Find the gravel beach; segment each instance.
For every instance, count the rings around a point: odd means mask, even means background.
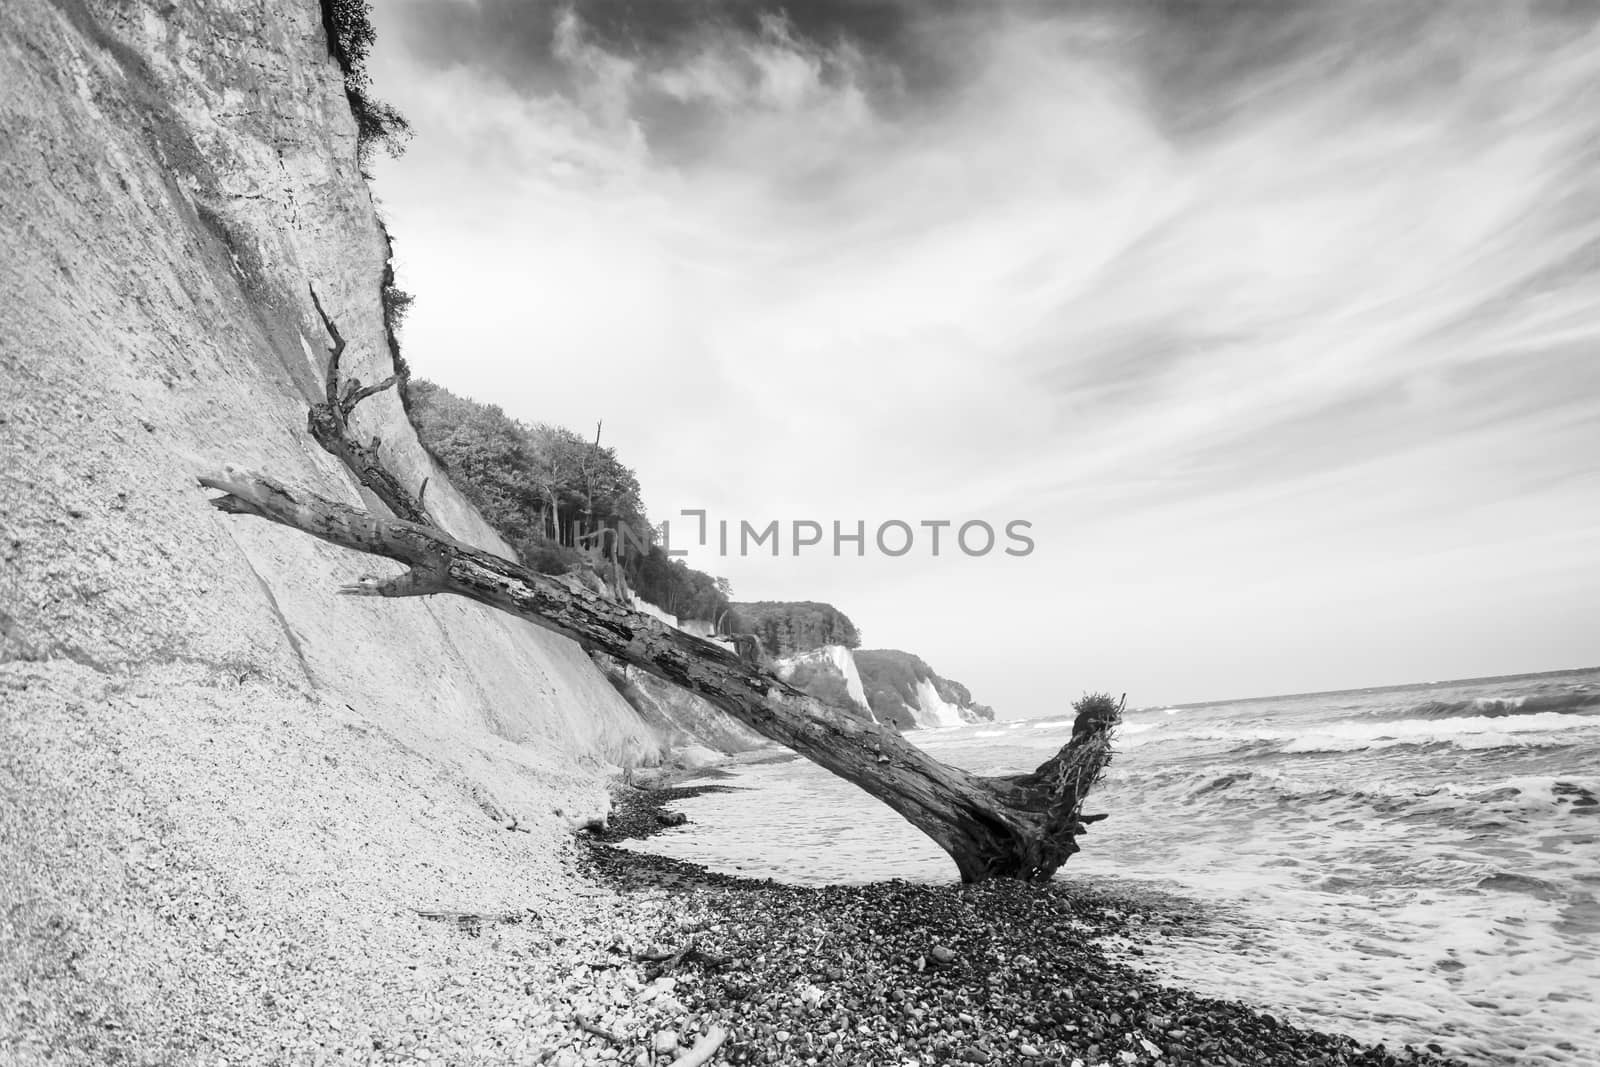
[[[1444,1064],[1457,1062],[1425,1049],[1365,1047],[1348,1038],[1291,1027],[1246,1005],[1171,990],[1108,958],[1095,941],[1115,934],[1136,953],[1157,954],[1167,930],[1204,919],[1157,902],[1128,900],[1062,884],[920,885],[902,882],[811,888],[731,877],[609,843],[623,837],[647,835],[673,820],[661,806],[719,785],[622,792],[609,830],[591,844],[587,867],[628,901],[670,890],[678,910],[646,955],[674,954],[644,973],[699,1027],[723,1027],[731,1034],[724,1052],[729,1063],[977,1064]],[[647,1023],[631,1017],[607,1021],[621,1032]]]
[[[894,883],[812,890],[728,877],[617,846],[663,826],[663,806],[716,782],[647,791],[619,785],[607,830],[576,834],[558,819],[504,820],[459,767],[332,706],[266,686],[168,670],[151,679],[109,678],[86,667],[11,663],[0,674],[0,1062],[68,1064],[673,1064],[725,1033],[712,1062],[873,1064],[1382,1063],[1444,1061],[1359,1047],[1343,1039],[1286,1027],[1245,1007],[1167,990],[1106,958],[1093,939],[1119,932],[1156,954],[1164,928],[1194,917],[1056,885],[922,886]]]

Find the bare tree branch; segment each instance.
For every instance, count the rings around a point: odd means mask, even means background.
[[[766,668],[720,645],[690,635],[580,585],[543,576],[450,537],[437,528],[363,512],[243,469],[231,468],[201,477],[201,484],[224,494],[211,502],[224,512],[265,518],[349,549],[397,560],[409,569],[396,579],[363,581],[348,590],[361,596],[412,596],[444,591],[483,603],[575,640],[588,651],[604,653],[696,693],[757,732],[796,751],[875,796],[928,835],[952,856],[964,881],[994,877],[1047,878],[1079,848],[1075,840],[1089,820],[1080,815],[1083,798],[1110,758],[1110,737],[1121,708],[1080,715],[1071,742],[1030,774],[987,778],[938,762],[892,729],[839,710],[787,685]]]
[[[310,286],[313,303],[332,341],[325,381],[325,401],[311,406],[308,412],[308,432],[328,452],[337,458],[396,515],[405,520],[425,525],[434,525],[417,497],[412,496],[381,461],[380,440],[375,436],[369,445],[356,440],[349,427],[348,418],[360,401],[397,384],[400,376],[393,376],[374,386],[362,387],[357,379],[347,382],[341,392],[339,373],[341,359],[347,342],[322,305],[315,288]]]

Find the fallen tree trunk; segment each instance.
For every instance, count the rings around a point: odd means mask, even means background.
[[[396,560],[409,569],[387,580],[368,579],[340,590],[344,594],[391,597],[454,593],[513,614],[694,692],[748,726],[864,789],[917,826],[952,856],[964,882],[996,877],[1047,879],[1078,847],[1075,838],[1094,817],[1079,814],[1084,796],[1110,759],[1110,737],[1121,707],[1110,702],[1080,714],[1070,743],[1032,773],[1005,777],[981,777],[934,760],[891,728],[857,718],[789,686],[763,666],[712,642],[689,635],[579,585],[544,576],[451,538],[435,527],[368,513],[233,467],[200,478],[201,485],[223,492],[211,503],[225,512],[266,518],[346,548]]]

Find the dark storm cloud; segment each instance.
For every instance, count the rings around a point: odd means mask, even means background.
[[[420,54],[464,63],[515,55],[517,69],[552,60],[555,25],[565,12],[573,10],[594,34],[598,43],[617,53],[636,57],[680,53],[710,30],[756,33],[763,17],[782,15],[806,38],[822,44],[843,38],[892,50],[904,41],[914,20],[956,6],[945,0],[917,6],[890,0],[812,0],[801,4],[759,0],[574,0],[570,2],[541,2],[537,0],[483,0],[471,6],[419,2],[406,4],[408,21],[414,26]]]
[[[771,41],[773,27],[782,25],[785,44],[825,61],[819,74],[824,82],[852,82],[883,115],[936,107],[981,73],[987,57],[983,43],[997,31],[1026,26],[1061,39],[1059,62],[1072,63],[1113,56],[1137,71],[1155,116],[1175,137],[1204,130],[1356,66],[1391,67],[1372,89],[1396,103],[1415,93],[1449,88],[1475,48],[1501,34],[1540,30],[1557,41],[1600,20],[1600,5],[1588,0],[1464,0],[1447,5],[1364,0],[832,0],[484,0],[472,4],[397,0],[394,22],[415,59],[437,67],[466,66],[533,94],[578,95],[594,74],[561,45],[561,22],[572,18],[586,44],[649,75],[688,63],[709,47],[736,48]],[[708,115],[720,102],[661,91],[647,82],[632,89],[633,116],[651,139],[708,137]],[[1066,31],[1086,24],[1103,31],[1089,38]],[[841,56],[860,60],[845,69]]]
[[[951,0],[810,0],[798,3],[769,0],[577,0],[570,2],[483,0],[471,6],[407,0],[398,7],[408,50],[425,62],[441,66],[463,65],[494,73],[514,85],[535,92],[569,92],[580,73],[560,51],[557,29],[564,16],[575,15],[589,41],[612,55],[656,69],[688,60],[711,39],[758,40],[775,18],[783,20],[797,44],[824,52],[846,47],[857,50],[884,76],[877,87],[902,86],[912,94],[934,90],[960,75],[950,54],[960,52],[940,31],[977,16],[971,5]]]
[[[736,57],[739,48],[772,42],[774,27],[781,25],[784,45],[819,60],[823,83],[854,86],[880,116],[895,117],[937,110],[987,70],[987,43],[999,33],[1027,27],[1057,42],[1059,63],[1131,59],[1147,83],[1151,104],[1175,131],[1201,126],[1252,100],[1286,71],[1304,72],[1309,63],[1334,63],[1369,44],[1346,24],[1342,9],[1369,5],[1308,0],[1093,0],[1089,2],[934,0],[578,0],[567,2],[484,0],[472,5],[400,0],[396,22],[415,58],[437,67],[464,66],[495,77],[528,94],[578,97],[595,74],[562,43],[563,19],[580,29],[585,44],[632,66],[644,79],[630,86],[630,112],[652,143],[704,141],[716,135],[717,113],[727,102],[662,91],[648,77],[690,63],[710,47]],[[1371,19],[1379,36],[1405,15]],[[742,75],[752,83],[760,76],[746,61]],[[1074,34],[1080,27],[1095,27],[1094,34]]]
[[[852,93],[877,114],[894,115],[935,100],[962,76],[957,34],[938,31],[947,20],[964,17],[950,0],[934,0],[916,5],[889,0],[811,0],[805,3],[780,3],[775,0],[579,0],[569,3],[487,0],[471,5],[403,2],[397,22],[411,54],[434,67],[462,67],[501,81],[529,97],[563,97],[593,111],[596,91],[611,110],[603,121],[635,124],[656,156],[668,161],[692,161],[713,148],[743,112],[779,109],[787,101],[775,62],[787,58],[811,84],[812,96]]]

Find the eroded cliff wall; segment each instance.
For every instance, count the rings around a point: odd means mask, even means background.
[[[5,307],[0,308],[0,353],[5,361],[3,486],[8,568],[19,587],[7,593],[8,658],[71,659],[113,676],[187,663],[210,677],[259,680],[352,708],[357,715],[446,744],[474,735],[493,751],[501,740],[556,748],[596,762],[649,759],[655,742],[573,644],[468,602],[446,600],[376,602],[332,596],[338,584],[383,566],[268,525],[214,514],[192,481],[197,471],[232,461],[358,503],[355,482],[305,435],[305,406],[319,391],[328,342],[307,295],[312,284],[350,342],[345,372],[370,383],[393,373],[378,301],[387,248],[356,162],[354,125],[315,3],[91,4],[21,1],[4,5],[0,233]],[[429,508],[454,535],[503,552],[505,548],[427,459],[392,389],[361,404],[354,419],[357,435],[382,438],[386,460],[414,489],[427,477]]]
[[[878,721],[870,705],[851,649],[843,645],[830,644],[777,659],[775,665],[779,677],[800,689],[840,709],[850,711],[869,721]]]
[[[321,391],[327,340],[308,296],[312,284],[348,339],[346,373],[374,383],[393,371],[379,308],[387,248],[356,160],[355,127],[315,0],[214,0],[205,4],[82,0],[7,0],[0,9],[0,944],[0,1034],[50,1043],[68,1011],[109,1018],[87,1060],[165,1061],[230,1040],[253,1052],[251,1026],[297,1032],[341,1011],[338,990],[425,984],[413,959],[362,950],[382,927],[391,946],[427,938],[415,907],[528,907],[559,883],[571,828],[605,810],[604,772],[658,758],[660,742],[574,644],[460,599],[377,600],[334,596],[339,585],[387,567],[266,523],[213,511],[194,475],[230,462],[256,468],[354,504],[363,500],[352,479],[305,434],[306,404]],[[414,489],[427,477],[429,509],[455,536],[502,551],[504,547],[429,462],[391,390],[360,405],[356,433],[381,438],[387,463]],[[240,989],[292,987],[297,1002],[235,1004]],[[43,1047],[6,1044],[0,1058],[44,1056]],[[317,968],[341,947],[354,964]],[[252,937],[269,949],[229,952]]]
[[[994,720],[995,714],[991,707],[977,703],[964,685],[941,676],[919,657],[900,650],[856,650],[854,656],[870,707],[880,722],[892,723],[901,729],[944,728]]]

